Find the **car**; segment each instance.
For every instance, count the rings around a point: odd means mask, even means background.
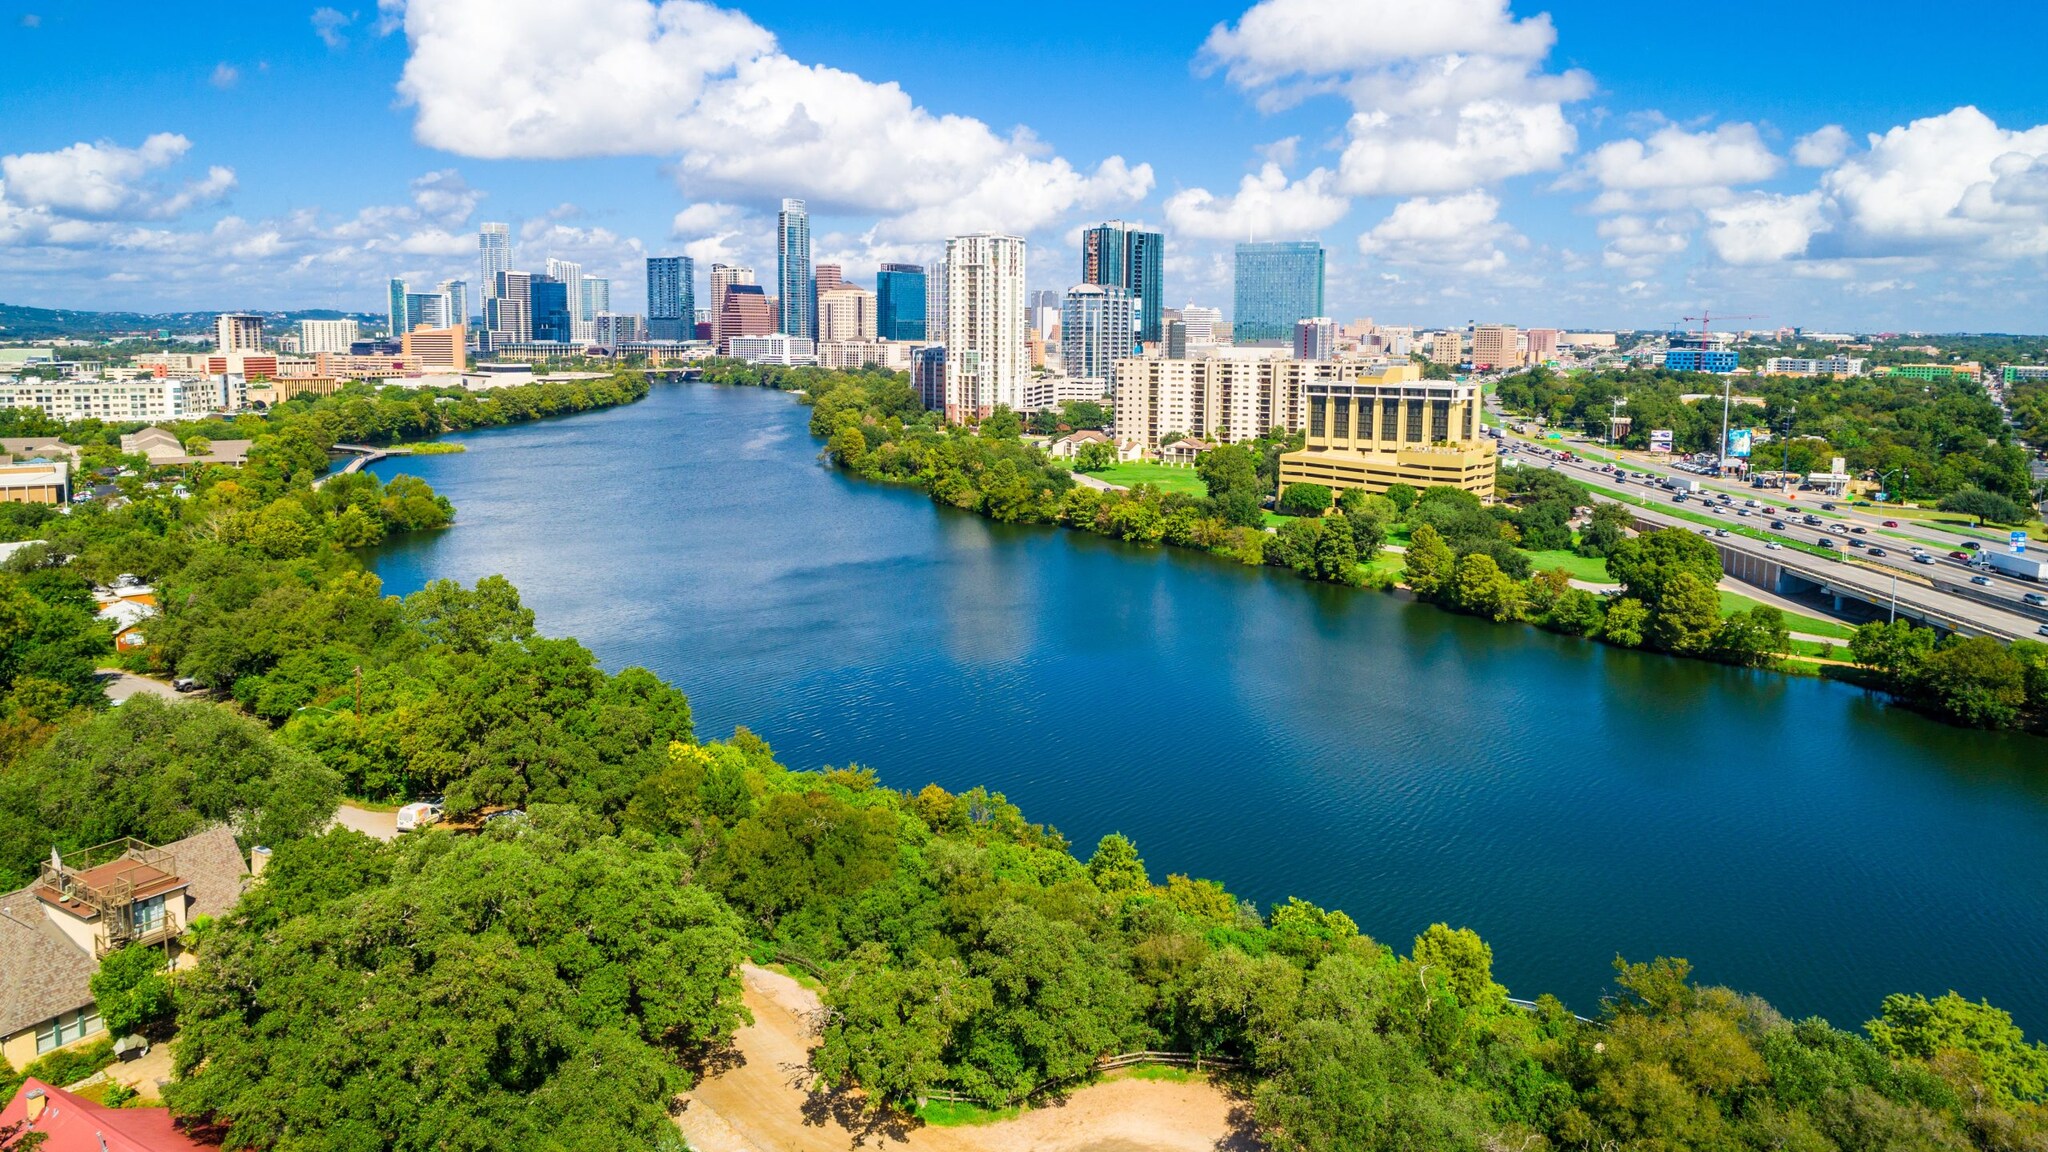
[[[1848,542],[1849,547],[1861,549],[1865,547],[1864,542],[1858,539],[1850,538]]]
[[[1823,502],[1820,506],[1821,510],[1826,511],[1835,511],[1836,508],[1835,504],[1828,502]]]
[[[1671,498],[1671,502],[1676,503],[1685,503],[1688,497],[1683,493],[1676,493]]]
[[[1745,506],[1752,509],[1757,508],[1760,506],[1759,502],[1753,498],[1744,501]]]
[[[443,813],[441,804],[429,802],[416,802],[404,805],[398,811],[395,822],[396,831],[403,833],[423,829],[439,821]]]
[[[489,813],[482,817],[482,824],[488,824],[499,821],[523,819],[526,814],[522,809],[516,807],[500,811]]]
[[[1741,508],[1736,511],[1736,515],[1739,517],[1748,517],[1751,515],[1751,511],[1747,508]]]
[[[1970,553],[1960,550],[1952,551],[1948,554],[1949,558],[1964,562],[1968,562],[1971,558]]]
[[[1913,556],[1913,560],[1918,563],[1925,564],[1931,564],[1935,563],[1935,559],[1931,554],[1924,552],[1916,552]]]
[[[1849,528],[1850,532],[1860,535],[1867,534],[1868,530],[1864,525],[1856,525]]]
[[[1832,524],[1827,526],[1827,531],[1832,534],[1841,535],[1848,535],[1848,530],[1844,525],[1838,524]]]
[[[199,690],[200,684],[196,679],[189,677],[178,677],[173,680],[171,685],[174,691],[185,693]]]
[[[1783,545],[1776,541],[1767,541],[1764,546],[1768,550],[1782,550]]]
[[[2041,593],[2030,593],[2023,594],[2022,599],[2024,603],[2035,606],[2048,606],[2048,596]]]
[[[2048,636],[2048,624],[2042,624],[2037,630],[2037,634],[2044,636]]]
[[[1867,554],[1872,557],[1883,557],[1888,555],[1887,551],[1883,548],[1874,546],[1869,548]]]
[[[1897,528],[1901,526],[1898,521],[1889,519],[1884,521],[1883,521],[1881,526],[1887,528]]]
[[[1991,578],[1982,574],[1971,576],[1971,582],[1976,585],[1989,587],[1992,583]]]
[[[1774,519],[1770,524],[1770,528],[1774,530],[1781,531],[1786,530],[1787,526],[1786,522],[1781,519]]]
[[[1966,541],[1961,547],[1966,550],[1973,551],[1977,551],[1981,550],[1981,544],[1975,541]]]
[[[1725,511],[1723,507],[1719,505],[1709,505],[1709,511],[1713,514],[1720,515],[1724,515]]]
[[[1833,550],[1837,548],[1837,543],[1831,538],[1823,537],[1818,539],[1818,544],[1825,549]]]

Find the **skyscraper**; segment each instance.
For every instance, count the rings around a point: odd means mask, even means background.
[[[1217,343],[1216,329],[1221,323],[1221,313],[1218,309],[1200,306],[1190,303],[1181,309],[1182,320],[1186,328],[1187,342],[1190,346]]]
[[[1324,315],[1325,251],[1317,241],[1242,242],[1236,245],[1233,333],[1237,345],[1286,345],[1291,343],[1297,321]]]
[[[841,286],[828,291],[820,291],[818,301],[818,324],[821,341],[846,341],[873,340],[877,336],[875,296],[864,289],[854,286]]]
[[[1021,237],[982,233],[948,239],[946,259],[946,374],[948,419],[978,421],[999,405],[1021,411],[1030,370],[1026,310],[1026,243]]]
[[[1478,325],[1472,329],[1470,361],[1476,370],[1499,369],[1521,366],[1521,358],[1517,328],[1512,325]]]
[[[597,316],[611,312],[610,278],[585,274],[579,278],[576,287],[575,328],[577,341],[590,344],[597,340]]]
[[[650,338],[658,340],[682,340],[692,338],[696,305],[694,293],[694,260],[687,256],[657,256],[646,259],[648,314]],[[714,309],[720,287],[717,269],[725,266],[715,265],[713,275],[712,293]]]
[[[755,271],[748,267],[714,263],[711,268],[709,279],[710,296],[709,301],[712,324],[711,336],[715,346],[723,347],[722,341],[725,335],[722,318],[728,289],[734,285],[756,283]]]
[[[1084,230],[1082,244],[1082,283],[1121,286],[1133,297],[1139,338],[1148,343],[1159,341],[1162,331],[1164,236],[1160,232],[1139,230],[1121,221],[1112,221]]]
[[[577,286],[582,275],[580,263],[551,257],[545,261],[544,272],[547,277],[567,286],[570,299],[572,319],[575,311]]]
[[[225,313],[216,317],[216,341],[219,351],[224,354],[242,351],[262,351],[262,319],[259,315],[247,314]]]
[[[947,338],[948,318],[947,301],[948,281],[947,268],[944,259],[928,265],[926,269],[926,339],[941,343]]]
[[[821,263],[816,265],[814,279],[815,293],[819,295],[845,286],[843,267],[835,263]]]
[[[725,286],[721,300],[721,310],[717,325],[719,353],[724,354],[730,350],[732,339],[739,337],[772,334],[775,327],[775,318],[769,307],[763,286],[750,283],[733,282]]]
[[[1336,325],[1334,320],[1326,317],[1315,317],[1296,321],[1293,352],[1296,359],[1310,361],[1334,360],[1336,354]]]
[[[806,203],[800,199],[784,199],[778,217],[778,258],[779,332],[809,339],[816,339],[815,306],[815,284],[811,260],[811,241]]]
[[[393,278],[388,281],[388,328],[391,338],[397,339],[410,329],[407,283],[402,279]]]
[[[925,269],[915,264],[883,263],[878,273],[876,283],[877,337],[887,340],[921,341],[927,339],[927,282]]]
[[[1115,375],[1115,361],[1133,355],[1133,324],[1135,301],[1131,294],[1120,286],[1085,284],[1071,288],[1065,299],[1061,323],[1061,352],[1067,378],[1100,382],[1106,394]]]
[[[531,277],[530,288],[532,340],[570,343],[574,338],[573,315],[570,305],[569,285],[551,276]]]
[[[485,300],[485,321],[493,347],[509,342],[521,342],[533,339],[533,320],[531,294],[532,277],[529,272],[507,270],[497,273],[493,293]]]
[[[511,249],[508,224],[488,221],[479,226],[479,254],[483,291],[486,299],[495,299],[500,282],[499,275],[511,269]]]
[[[459,279],[451,279],[441,282],[437,287],[437,291],[448,299],[449,325],[468,325],[470,318],[468,310],[469,305],[467,283]]]

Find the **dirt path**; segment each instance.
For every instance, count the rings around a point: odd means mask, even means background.
[[[877,1125],[862,1120],[845,1096],[806,1092],[810,1023],[820,1009],[817,997],[789,977],[750,965],[743,969],[744,999],[757,1022],[737,1032],[735,1064],[710,1074],[686,1099],[678,1122],[691,1147],[699,1152],[840,1152],[867,1148],[908,1152],[1251,1152],[1262,1147],[1251,1133],[1243,1101],[1208,1083],[1120,1080],[1089,1086],[1001,1124],[938,1129],[913,1123]]]

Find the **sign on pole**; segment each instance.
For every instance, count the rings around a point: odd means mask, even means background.
[[[1673,447],[1673,431],[1668,429],[1653,429],[1650,433],[1649,447],[1652,452],[1665,453],[1671,452]]]
[[[2015,530],[2010,533],[2010,543],[2011,551],[2016,554],[2023,554],[2026,550],[2028,535],[2025,531]]]
[[[1727,442],[1724,453],[1728,458],[1745,459],[1752,455],[1753,431],[1748,429],[1730,429],[1727,435]]]

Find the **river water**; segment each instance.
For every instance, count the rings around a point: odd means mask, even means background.
[[[2034,1036],[2048,1027],[2048,740],[1947,729],[1844,686],[1621,651],[1170,549],[1142,549],[1063,529],[1003,526],[931,504],[921,493],[848,479],[818,463],[804,408],[787,396],[755,389],[668,385],[631,407],[460,436],[468,453],[383,462],[377,472],[421,474],[459,508],[453,529],[382,548],[375,565],[391,593],[501,572],[519,587],[545,633],[581,638],[609,668],[642,664],[688,692],[705,739],[747,724],[794,767],[866,763],[893,787],[989,785],[1086,848],[1111,830],[1133,836],[1153,873],[1207,876],[1264,905],[1295,895],[1348,911],[1367,932],[1400,948],[1433,920],[1473,927],[1494,946],[1496,976],[1522,997],[1553,991],[1582,1013],[1597,1007],[1614,957],[1687,956],[1701,979],[1763,994],[1787,1013],[1859,1025],[1890,991],[1959,992],[2007,1007]]]

